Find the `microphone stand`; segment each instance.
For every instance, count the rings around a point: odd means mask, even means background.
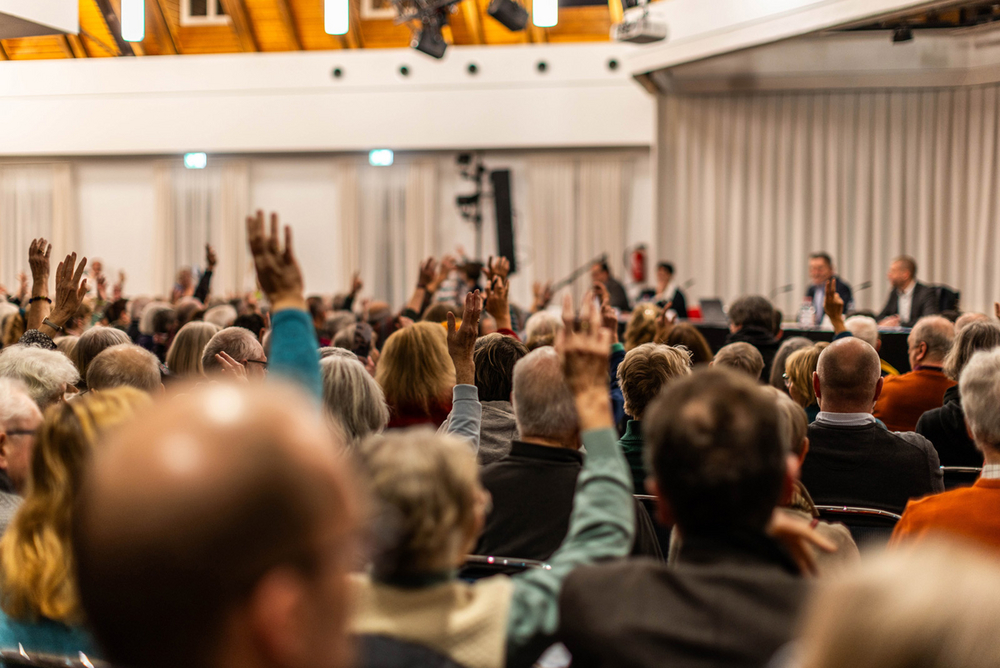
[[[553,284],[551,287],[553,293],[571,284],[581,276],[587,272],[595,264],[607,261],[607,254],[602,254],[592,259],[575,270],[567,277]]]

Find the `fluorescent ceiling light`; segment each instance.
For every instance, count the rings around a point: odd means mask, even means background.
[[[145,33],[145,15],[144,0],[121,0],[121,31],[122,39],[129,42],[139,42],[143,41]]]
[[[532,7],[532,18],[533,24],[537,27],[555,27],[558,23],[558,0],[533,0]]]
[[[204,169],[207,165],[207,155],[203,152],[195,152],[193,153],[188,153],[184,155],[184,166],[188,169]]]
[[[324,15],[325,33],[332,35],[344,35],[348,33],[350,25],[350,9],[349,0],[325,0],[324,5]]]

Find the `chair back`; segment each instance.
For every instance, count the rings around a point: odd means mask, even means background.
[[[955,311],[959,311],[961,293],[946,285],[937,285],[935,289],[937,293],[938,301],[940,312]]]
[[[963,487],[970,486],[978,480],[982,471],[981,467],[940,466],[943,475],[944,487],[949,490],[958,487]]]
[[[849,506],[816,505],[821,517],[827,521],[834,521],[843,523],[848,528],[860,551],[878,549],[884,547],[888,542],[896,523],[901,519],[900,515],[879,509]]]
[[[476,555],[467,555],[465,563],[462,568],[459,575],[463,579],[472,581],[498,574],[513,575],[531,569],[551,570],[551,566],[545,562],[537,560],[507,557]]]
[[[356,661],[355,665],[359,668],[464,668],[461,664],[427,646],[388,636],[363,634],[357,637],[358,641]]]

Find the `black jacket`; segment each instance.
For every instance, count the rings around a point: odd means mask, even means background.
[[[874,423],[863,426],[829,426],[815,421],[808,429],[809,450],[801,470],[801,481],[818,505],[845,505],[880,509],[901,514],[909,499],[944,491],[937,453],[927,441],[911,433],[909,440]]]
[[[609,276],[608,280],[604,283],[608,291],[611,306],[626,312],[632,309],[624,286],[614,278]]]
[[[768,537],[756,534],[748,536],[686,537],[676,565],[670,566],[645,559],[632,559],[599,566],[579,567],[566,578],[560,598],[560,639],[573,655],[573,668],[726,668],[766,666],[770,658],[794,635],[796,618],[807,591],[807,584],[786,554]]]
[[[835,276],[836,282],[836,291],[843,301],[845,313],[850,313],[853,309],[853,295],[851,286],[840,278],[839,276]],[[805,296],[811,300],[815,301],[816,293],[821,289],[825,291],[825,286],[811,284],[806,288]],[[823,303],[818,303],[816,310],[816,324],[819,325],[822,321],[824,316]]]
[[[937,290],[930,286],[917,282],[914,289],[911,308],[910,321],[899,323],[904,327],[911,327],[922,317],[940,313],[939,296]],[[890,292],[885,306],[876,319],[880,321],[886,317],[898,314],[898,295],[895,289]]]
[[[726,340],[726,345],[738,342],[745,342],[751,344],[761,353],[764,363],[764,367],[761,377],[766,380],[770,378],[770,372],[774,358],[781,344],[770,330],[752,326],[745,326],[737,332],[729,334]]]
[[[944,404],[941,408],[933,409],[924,413],[917,423],[916,432],[930,440],[938,453],[941,466],[979,467],[983,466],[983,455],[969,436],[961,403],[958,385],[946,390],[944,397]]]
[[[478,555],[514,557],[522,559],[547,560],[562,543],[568,531],[577,479],[582,468],[584,455],[580,451],[514,441],[509,456],[481,469],[481,482],[492,498],[492,508],[474,552]],[[662,558],[651,519],[641,503],[636,502],[636,530],[632,553]]]

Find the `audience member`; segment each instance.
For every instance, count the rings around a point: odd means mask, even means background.
[[[810,424],[814,422],[819,412],[819,408],[813,380],[820,354],[828,345],[824,341],[796,351],[789,356],[785,363],[785,371],[786,393],[793,401],[804,409]]]
[[[76,350],[80,337],[74,336],[63,336],[52,339],[57,351],[62,353],[71,360],[76,360]]]
[[[262,334],[266,327],[265,319],[258,313],[245,313],[237,316],[232,325],[236,327],[241,327],[249,331],[260,340]]]
[[[791,337],[783,340],[773,360],[769,376],[769,384],[779,390],[787,394],[787,382],[785,376],[785,368],[787,359],[790,355],[798,350],[813,346],[814,342],[808,338],[799,336],[800,337]]]
[[[71,361],[62,353],[33,346],[15,345],[3,348],[0,352],[0,378],[10,378],[23,382],[30,397],[43,411],[50,405],[60,400],[68,393],[75,393],[77,384],[81,380],[78,371]]]
[[[660,262],[657,266],[657,279],[656,290],[649,290],[644,292],[643,299],[650,300],[659,307],[673,311],[675,318],[686,319],[688,315],[685,296],[682,290],[674,281],[674,265],[668,262]]]
[[[216,325],[206,322],[194,321],[186,324],[178,331],[171,344],[166,357],[166,365],[172,376],[176,378],[200,378],[204,373],[202,358],[203,352],[210,340],[220,331]]]
[[[810,283],[804,296],[812,301],[815,312],[815,326],[822,325],[825,313],[824,305],[826,285],[832,277],[836,279],[836,290],[842,299],[845,311],[850,312],[853,308],[853,296],[851,288],[842,278],[835,273],[831,256],[825,252],[814,252],[809,255],[809,271]]]
[[[937,453],[925,438],[913,433],[902,434],[890,432],[878,425],[872,411],[883,385],[877,353],[870,345],[854,337],[837,340],[820,354],[814,379],[814,388],[821,411],[809,429],[810,452],[802,468],[801,480],[817,504],[858,506],[901,513],[908,500],[944,490]]]
[[[633,311],[625,330],[624,348],[627,352],[639,346],[653,341],[657,330],[657,320],[661,314],[662,310],[652,304],[645,304],[638,307]]]
[[[760,352],[752,344],[741,342],[726,344],[714,355],[713,366],[726,367],[746,374],[755,381],[759,381],[764,368],[764,361]]]
[[[959,384],[945,391],[943,407],[924,412],[917,424],[916,432],[928,438],[937,450],[942,466],[954,466],[975,467],[982,466],[984,456],[970,437],[963,411]],[[948,378],[958,383],[964,368],[977,351],[988,351],[1000,346],[1000,326],[990,320],[972,322],[958,332],[953,345],[944,361],[944,372]]]
[[[221,329],[224,329],[233,326],[238,315],[237,311],[232,305],[226,304],[222,304],[208,309],[205,313],[203,320],[216,325]]]
[[[149,351],[130,343],[109,347],[96,356],[88,368],[87,385],[90,391],[103,391],[118,387],[129,387],[149,393],[160,392],[163,387],[159,360]]]
[[[42,424],[42,414],[21,383],[8,378],[0,378],[0,536],[5,531],[26,490],[32,451],[34,446],[37,429]]]
[[[987,322],[991,322],[990,318],[986,314],[975,312],[968,313],[964,313],[956,319],[954,324],[956,335],[969,325],[975,322],[979,322],[983,321]]]
[[[695,371],[690,377],[673,381],[648,409],[644,424],[647,458],[663,524],[676,524],[684,542],[674,567],[644,559],[577,569],[567,578],[560,602],[560,636],[573,656],[573,666],[762,666],[792,636],[795,620],[807,589],[797,564],[765,533],[783,490],[791,484],[790,458],[775,401],[747,377],[715,368]]]
[[[527,349],[531,351],[543,346],[554,345],[556,334],[563,329],[562,320],[556,315],[547,311],[538,311],[530,316],[526,322],[524,335]]]
[[[218,357],[223,354],[227,355],[245,368],[246,374],[249,378],[261,378],[265,375],[267,367],[267,359],[262,346],[256,337],[247,329],[235,327],[230,327],[221,330],[213,336],[205,346],[201,358],[201,364],[205,374],[210,376],[225,373],[226,368]]]
[[[475,381],[482,406],[482,419],[478,460],[484,466],[500,460],[510,452],[512,442],[518,439],[518,430],[512,402],[514,366],[529,353],[527,349],[518,339],[496,333],[477,338],[474,351]],[[441,426],[441,430],[447,431],[450,425],[450,415]]]
[[[738,298],[729,306],[730,333],[726,340],[726,344],[738,342],[751,343],[761,354],[765,364],[761,375],[769,378],[771,366],[780,344],[775,337],[773,329],[774,309],[770,302],[765,297],[752,295]]]
[[[642,432],[642,421],[648,407],[671,380],[691,374],[691,360],[686,351],[661,344],[648,343],[635,348],[627,353],[617,370],[617,376],[622,392],[625,412],[630,418],[627,423],[626,432],[619,441],[632,473],[635,494],[647,494],[646,483],[647,473],[644,454],[644,440]]]
[[[878,324],[874,318],[863,315],[857,315],[849,317],[845,322],[846,329],[854,336],[861,339],[873,347],[876,351],[880,353],[882,343],[879,331]],[[881,374],[883,377],[888,376],[897,376],[901,374],[890,364],[880,357]]]
[[[923,541],[936,534],[945,534],[970,540],[996,551],[1000,551],[1000,513],[996,512],[1000,504],[1000,413],[997,409],[1000,404],[1000,349],[994,349],[975,353],[962,371],[960,380],[961,408],[964,412],[964,420],[976,446],[984,456],[985,462],[981,476],[972,487],[956,489],[940,494],[910,501],[893,534],[893,543]],[[988,323],[976,323],[967,329]]]
[[[428,423],[437,429],[450,413],[452,389],[455,385],[455,369],[448,352],[446,332],[440,324],[420,322],[399,330],[388,337],[382,350],[375,377],[383,389],[390,411],[389,429]]]
[[[892,260],[887,276],[892,288],[885,306],[876,319],[882,327],[912,327],[923,317],[940,313],[940,306],[936,291],[932,287],[916,281],[917,267],[915,260],[911,257],[903,255]]]
[[[382,389],[353,353],[345,351],[346,355],[336,353],[321,359],[320,363],[323,381],[323,400],[328,414],[344,429],[348,447],[356,448],[369,436],[383,432],[389,420],[389,412]]]
[[[48,410],[38,431],[37,442],[31,454],[30,480],[24,501],[0,542],[0,648],[57,654],[75,657],[81,652],[91,656],[98,650],[84,626],[84,616],[77,593],[76,568],[70,545],[71,524],[86,464],[104,432],[127,421],[137,409],[149,401],[145,395],[130,388],[121,388],[97,394],[90,394],[72,402],[62,402]]]
[[[161,302],[151,302],[144,309],[139,328],[140,334],[137,344],[154,353],[161,362],[165,362],[166,354],[177,330],[179,321],[175,310],[168,304]]]
[[[671,328],[665,339],[662,343],[672,347],[682,346],[690,352],[692,366],[707,365],[713,361],[714,357],[708,342],[695,326],[688,323],[679,323]]]
[[[620,311],[627,312],[631,310],[631,306],[627,294],[623,285],[611,275],[610,268],[607,261],[602,261],[592,264],[591,271],[592,282],[600,284],[606,288],[610,298],[610,305]]]
[[[69,357],[75,362],[81,378],[81,390],[87,389],[87,372],[93,360],[103,351],[113,346],[125,344],[131,344],[131,340],[123,331],[108,327],[95,327],[81,334],[78,340],[74,355]]]
[[[951,349],[954,337],[954,325],[941,316],[930,316],[919,319],[907,338],[909,360],[912,371],[899,376],[887,377],[884,382],[882,392],[875,406],[874,415],[885,423],[891,431],[914,431],[918,421],[925,412],[942,406],[945,392],[956,383],[945,375],[942,368],[946,357]]]

